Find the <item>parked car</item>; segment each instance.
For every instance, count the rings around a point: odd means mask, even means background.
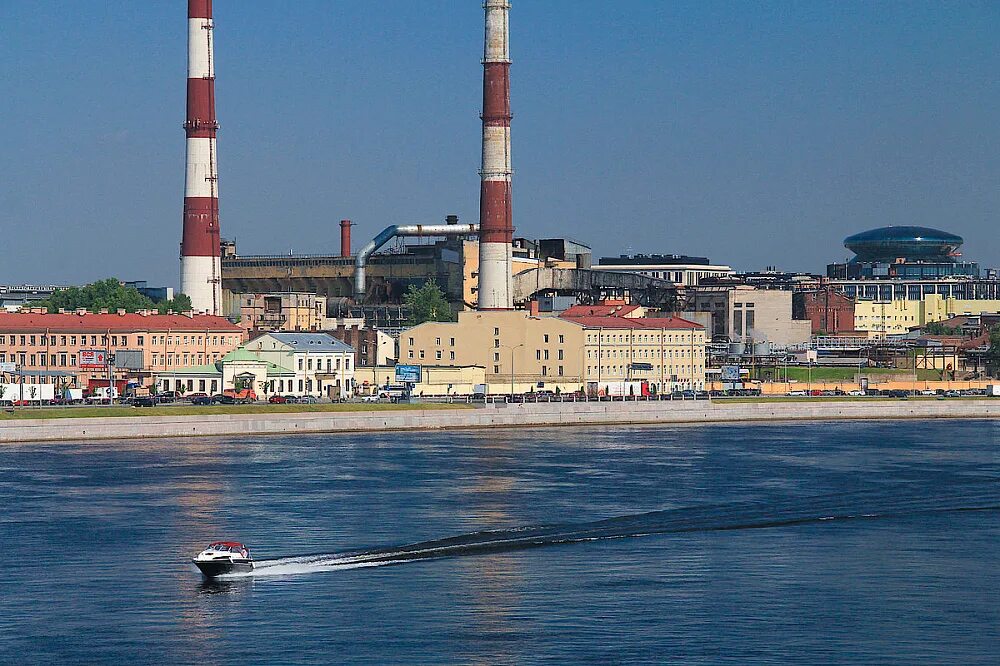
[[[909,392],[905,390],[899,389],[893,389],[888,392],[889,397],[898,398],[905,398],[909,396]]]
[[[361,398],[362,402],[369,403],[377,403],[381,401],[380,396],[376,395],[362,395]]]
[[[155,407],[158,401],[156,397],[152,396],[141,396],[133,398],[131,402],[132,406],[137,407]]]
[[[286,403],[289,404],[296,404],[300,401],[298,397],[293,395],[285,395],[284,398]]]
[[[866,395],[864,391],[859,389],[855,389],[848,391],[847,395],[857,397]]]
[[[194,393],[186,394],[184,397],[192,402],[199,398],[205,397],[209,397],[207,393],[201,392],[196,392]]]
[[[807,395],[807,392],[803,390],[793,390],[786,393],[786,396],[793,397],[802,397]]]
[[[269,404],[284,404],[288,402],[286,396],[276,395],[272,395],[268,400]]]
[[[952,398],[961,397],[961,393],[959,391],[955,390],[947,390],[943,395],[946,397]]]
[[[213,404],[213,398],[205,394],[195,396],[191,400],[192,405],[204,406],[208,406]]]
[[[158,402],[164,403],[168,403],[173,402],[177,399],[177,395],[175,391],[164,391],[157,394],[157,398]]]
[[[306,395],[307,396],[302,396],[297,400],[301,404],[317,404],[320,402],[319,399],[314,396]]]
[[[231,405],[240,402],[234,396],[223,394],[219,394],[211,397],[210,401],[219,404]]]

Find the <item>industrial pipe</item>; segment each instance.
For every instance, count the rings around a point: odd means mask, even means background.
[[[393,225],[386,228],[359,250],[355,260],[354,291],[354,298],[356,303],[362,303],[366,292],[366,266],[368,258],[394,237],[439,236],[465,236],[479,233],[479,224],[447,224],[421,225]]]
[[[186,169],[181,250],[181,291],[189,296],[194,310],[218,315],[222,312],[221,291],[221,261],[216,148],[217,123],[215,109],[215,83],[212,5],[211,0],[188,0],[188,61],[186,139]]]

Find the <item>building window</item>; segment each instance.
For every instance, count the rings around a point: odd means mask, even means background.
[[[541,350],[536,350],[536,360],[541,360]]]
[[[547,376],[547,366],[542,365],[544,366],[541,367],[541,375],[543,376]]]
[[[544,343],[548,343],[549,341],[549,335],[544,333],[543,338]]]
[[[435,356],[436,360],[441,360],[442,358],[442,353],[439,349],[435,352]]]
[[[414,344],[414,339],[413,337],[409,337],[408,340],[408,344],[411,346],[415,345]]]
[[[423,351],[422,348],[419,352],[419,357],[420,359],[424,359],[425,357],[424,349]]]
[[[436,346],[440,346],[441,342],[441,338],[440,337],[436,337],[435,340],[435,344]]]
[[[499,362],[500,358],[500,356],[499,352],[495,352],[494,355],[494,362]]]
[[[455,345],[455,338],[453,337],[451,338],[450,339],[450,346],[454,347]]]
[[[494,328],[494,336],[499,336],[500,334],[500,329],[498,328]]]
[[[543,356],[544,360],[549,360],[549,350],[545,348]]]
[[[408,351],[408,357],[409,359],[413,359],[414,357],[414,352],[412,349]]]
[[[564,374],[564,366],[560,365],[559,367],[558,365],[558,374],[559,376],[563,376]]]
[[[455,353],[456,352],[452,351],[450,353],[450,360],[453,361],[455,360]]]
[[[494,375],[495,374],[499,374],[500,372],[500,368],[498,365],[494,365],[493,368]]]
[[[494,340],[494,348],[498,348],[500,347],[500,343],[499,339],[495,339],[497,340]]]
[[[304,360],[300,358],[299,360],[298,358],[298,371],[302,371],[304,367]]]
[[[562,344],[565,342],[563,334],[559,334],[558,339],[560,344]]]

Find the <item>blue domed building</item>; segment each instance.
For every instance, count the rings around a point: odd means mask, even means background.
[[[930,228],[915,226],[890,226],[874,229],[850,236],[844,240],[845,247],[855,253],[855,257],[846,263],[829,264],[827,271],[827,277],[845,279],[933,279],[949,277],[979,277],[979,267],[977,263],[960,261],[959,250],[964,242],[962,237],[951,233]]]

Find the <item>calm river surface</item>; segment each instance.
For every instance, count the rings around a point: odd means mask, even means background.
[[[393,663],[764,663],[997,664],[1000,644],[1000,421],[937,421],[517,430],[439,433],[31,444],[0,446],[0,663],[264,664]],[[260,565],[255,576],[204,584],[189,558],[215,538],[249,543]]]

